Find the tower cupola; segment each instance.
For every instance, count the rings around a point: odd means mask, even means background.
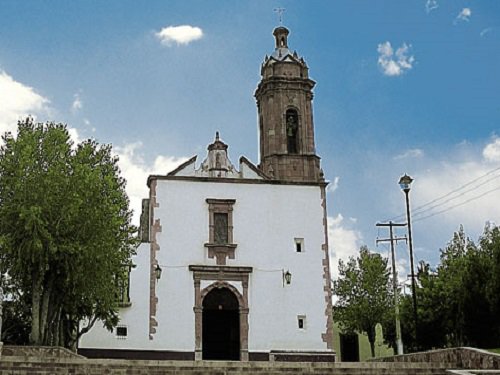
[[[281,26],[274,29],[273,34],[275,36],[276,44],[276,49],[288,49],[287,39],[289,32],[290,31],[286,28]]]
[[[259,167],[263,172],[276,179],[283,180],[311,182],[322,182],[323,178],[320,168],[320,158],[316,155],[312,109],[313,89],[315,82],[309,78],[307,63],[295,52],[291,52],[288,46],[289,29],[281,26],[274,29],[273,34],[275,38],[275,49],[273,53],[265,58],[261,68],[261,80],[255,92],[259,115],[260,162]]]

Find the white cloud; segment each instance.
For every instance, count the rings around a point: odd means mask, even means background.
[[[493,30],[493,28],[491,27],[490,27],[483,29],[480,33],[480,37],[484,37],[484,35],[485,35]]]
[[[127,180],[126,191],[130,199],[130,205],[134,212],[134,216],[133,220],[136,225],[139,223],[139,218],[141,211],[142,203],[142,199],[148,198],[147,177],[152,174],[161,174],[165,175],[169,172],[177,167],[188,158],[182,157],[163,156],[161,155],[157,156],[152,165],[145,161],[140,151],[143,146],[141,142],[137,142],[124,145],[121,147],[114,147],[114,150],[117,154],[119,158],[119,166],[121,170],[121,175]]]
[[[472,12],[470,8],[463,8],[457,16],[454,22],[455,24],[461,21],[467,22],[469,21],[472,14]]]
[[[482,154],[484,159],[489,162],[495,163],[499,163],[500,161],[500,137],[494,137],[494,138],[491,143],[487,144],[483,150]]]
[[[170,26],[163,28],[158,32],[154,34],[160,41],[163,45],[170,46],[174,43],[178,45],[186,45],[193,41],[203,38],[203,32],[201,28],[188,25],[182,25],[180,26]]]
[[[75,93],[77,94],[74,94],[74,99],[71,108],[74,113],[75,113],[83,108],[83,103],[82,101],[79,93]]]
[[[454,230],[461,224],[470,229],[470,233],[475,239],[482,232],[485,222],[489,221],[500,222],[500,212],[495,202],[500,202],[500,169],[498,165],[500,161],[500,138],[496,137],[484,146],[481,157],[476,156],[470,157],[466,160],[457,162],[442,162],[415,173],[414,191],[413,195],[415,199],[412,211],[413,222],[421,222],[423,226],[433,226],[441,229],[445,224]],[[418,207],[428,202],[432,202],[421,209]],[[496,167],[491,163],[497,163]]]
[[[394,157],[394,160],[399,160],[409,158],[420,158],[424,156],[424,151],[420,149],[416,148],[417,149],[410,149],[401,154],[398,155]]]
[[[339,214],[335,217],[328,217],[328,231],[332,278],[338,278],[338,263],[341,258],[344,262],[351,256],[357,256],[359,253],[359,248],[362,243],[362,238],[361,233],[357,230],[349,227],[349,222],[345,223],[343,215]],[[350,219],[351,224],[356,222],[351,218]]]
[[[427,0],[425,6],[426,12],[429,13],[438,8],[439,6],[437,0]]]
[[[4,71],[0,70],[0,133],[2,134],[7,131],[15,132],[17,128],[17,121],[30,115],[34,116],[44,114],[48,114],[50,111],[49,105],[50,101],[46,98],[36,92],[33,88],[23,84],[15,80]]]
[[[78,143],[80,143],[82,142],[82,140],[77,129],[68,126],[67,129],[71,140],[73,141],[75,147]]]
[[[327,187],[327,191],[328,193],[332,193],[336,191],[338,189],[339,183],[339,177],[337,176],[336,175],[334,179]]]
[[[391,76],[398,76],[411,69],[415,60],[414,56],[410,55],[410,50],[411,46],[405,43],[394,52],[390,42],[386,40],[386,42],[379,44],[377,50],[379,54],[378,60],[378,64],[381,68],[384,75]]]

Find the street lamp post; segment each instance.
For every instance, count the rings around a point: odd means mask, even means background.
[[[417,326],[418,320],[417,305],[417,301],[415,279],[414,265],[413,248],[412,236],[411,225],[410,204],[409,199],[409,194],[413,180],[411,177],[406,174],[399,179],[399,184],[401,188],[405,194],[406,202],[406,212],[408,228],[408,243],[410,256],[411,274],[412,297],[413,303],[413,307],[415,330],[415,342],[417,339]]]

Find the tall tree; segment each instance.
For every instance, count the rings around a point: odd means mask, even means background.
[[[393,312],[393,299],[391,289],[390,272],[387,259],[376,253],[370,253],[367,247],[362,246],[358,258],[350,257],[347,263],[339,260],[339,275],[338,280],[334,281],[333,292],[337,299],[334,308],[334,320],[338,321],[342,330],[347,333],[363,333],[367,334],[370,345],[372,358],[375,356],[375,327],[377,323],[381,323],[387,320],[387,315]]]
[[[498,319],[500,307],[500,285],[499,281],[500,267],[500,231],[498,227],[487,226],[477,246],[466,235],[464,230],[462,225],[441,253],[441,261],[435,272],[431,272],[429,266],[424,263],[419,269],[418,278],[419,313],[418,342],[409,333],[413,331],[410,306],[404,298],[402,305],[402,321],[406,347],[412,350],[427,349],[446,346],[474,346],[486,348],[500,346],[500,323]]]
[[[6,271],[15,283],[30,296],[31,320],[30,343],[37,345],[55,345],[74,346],[79,336],[85,332],[100,318],[109,329],[118,323],[117,301],[119,278],[124,277],[123,267],[128,264],[135,248],[134,228],[131,224],[131,213],[128,199],[124,190],[125,182],[120,176],[116,158],[112,156],[110,145],[100,145],[90,139],[74,147],[65,125],[50,123],[35,123],[29,118],[18,124],[17,138],[8,133],[3,136],[3,145],[0,150],[0,255],[2,262],[2,271]],[[88,324],[80,328],[82,320]]]

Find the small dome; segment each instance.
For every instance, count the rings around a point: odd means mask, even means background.
[[[275,35],[276,43],[276,49],[279,49],[288,48],[287,42],[287,38],[289,34],[289,30],[282,26],[278,26],[280,27],[275,28],[273,32],[274,37]]]

